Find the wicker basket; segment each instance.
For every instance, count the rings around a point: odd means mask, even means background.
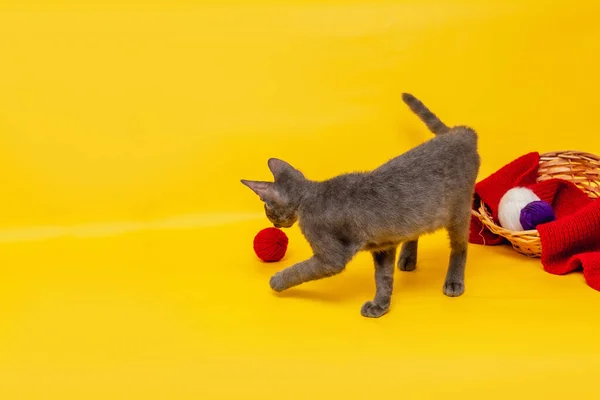
[[[580,188],[592,199],[600,198],[600,157],[595,155],[578,151],[563,151],[542,154],[540,158],[537,182],[557,178],[572,182]],[[540,237],[537,230],[521,231],[513,231],[505,229],[495,223],[489,210],[482,201],[479,206],[478,210],[472,212],[482,223],[486,227],[492,232],[507,239],[512,245],[515,250],[529,257],[540,257],[542,251]]]

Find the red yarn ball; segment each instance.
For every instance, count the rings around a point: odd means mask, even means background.
[[[275,227],[271,227],[262,230],[255,236],[253,246],[254,244],[254,250],[257,256],[262,260],[266,262],[273,262],[281,260],[284,256],[286,252],[288,243],[288,236],[281,230]]]

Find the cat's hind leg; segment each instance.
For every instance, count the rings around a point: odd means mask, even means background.
[[[467,254],[467,248],[469,231],[470,217],[470,203],[466,203],[458,212],[454,214],[452,220],[447,228],[449,236],[451,248],[451,253],[446,277],[443,289],[445,295],[452,297],[456,297],[462,295],[465,290],[464,276]]]
[[[361,309],[361,313],[364,317],[377,318],[385,314],[389,309],[393,288],[394,265],[396,252],[396,248],[393,247],[385,250],[372,252],[375,268],[375,273],[376,293],[374,299],[365,303]]]
[[[401,249],[400,255],[398,261],[398,268],[402,271],[411,271],[415,270],[417,261],[418,245],[418,239],[413,240],[409,241],[403,243]]]

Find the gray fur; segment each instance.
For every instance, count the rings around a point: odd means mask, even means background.
[[[418,241],[419,236],[446,228],[450,237],[451,253],[444,289],[446,296],[460,296],[464,291],[464,274],[473,190],[480,163],[477,147],[477,135],[472,129],[462,126],[448,128],[418,100],[405,93],[403,99],[437,136],[371,171],[345,174],[320,182],[306,179],[303,174],[284,161],[270,158],[268,165],[275,178],[273,182],[241,181],[257,193],[265,204],[266,215],[276,227],[291,227],[298,219],[300,228],[313,250],[313,256],[308,260],[298,263],[275,274],[270,281],[271,288],[278,292],[306,282],[338,274],[359,251],[370,251],[374,255],[376,292],[374,299],[364,304],[360,312],[366,317],[379,317],[388,311],[392,295],[393,267],[397,245],[403,243],[398,263],[399,270],[410,271],[416,268]]]
[[[430,130],[433,134],[441,134],[446,133],[451,129],[447,126],[432,112],[419,100],[412,95],[407,93],[403,93],[402,97],[404,101],[415,114],[417,114]]]

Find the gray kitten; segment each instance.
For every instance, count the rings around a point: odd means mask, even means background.
[[[366,317],[380,317],[389,310],[393,286],[394,264],[397,246],[403,242],[397,267],[404,272],[416,269],[418,237],[445,227],[450,236],[451,254],[443,291],[449,297],[460,296],[464,291],[464,277],[473,191],[480,164],[480,158],[477,151],[477,136],[475,131],[465,126],[449,128],[411,94],[403,94],[403,100],[437,136],[389,161],[371,172],[344,174],[322,182],[307,180],[302,173],[284,161],[273,158],[268,160],[268,166],[274,177],[274,182],[240,181],[256,193],[264,203],[266,215],[275,227],[290,228],[298,219],[300,228],[313,250],[313,256],[275,274],[270,281],[271,288],[278,292],[306,282],[338,274],[359,251],[371,251],[374,260],[376,288],[375,298],[362,306],[361,314]]]

